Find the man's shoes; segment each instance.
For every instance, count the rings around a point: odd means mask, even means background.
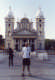
[[[23,78],[24,77],[24,73],[22,73]]]
[[[28,76],[32,76],[31,72],[30,74],[29,72]]]
[[[11,66],[9,64],[9,70]]]

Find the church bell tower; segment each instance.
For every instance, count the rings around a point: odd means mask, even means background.
[[[37,39],[37,49],[40,50],[44,50],[45,48],[45,35],[44,31],[45,25],[44,26],[45,20],[45,19],[42,11],[40,7],[39,9],[36,16],[36,26],[38,38]]]
[[[13,47],[12,46],[11,44],[12,40],[12,36],[11,36],[14,29],[14,17],[12,11],[10,6],[8,14],[5,18],[5,48]]]

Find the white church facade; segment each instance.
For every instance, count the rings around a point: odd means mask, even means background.
[[[44,28],[45,30],[45,26],[44,22],[45,24],[45,19],[42,11],[40,7],[39,9],[36,16],[35,20],[36,26],[35,25],[34,27],[36,27],[36,31],[34,28],[33,30],[33,24],[34,23],[27,18],[28,17],[24,17],[19,21],[17,21],[17,27],[18,28],[14,29],[15,17],[13,15],[12,10],[9,10],[9,12],[7,16],[5,18],[5,47],[6,49],[10,47],[13,49],[17,49],[15,50],[20,51],[24,45],[25,42],[28,42],[30,45],[32,51],[39,49],[43,50],[45,47],[45,35]]]

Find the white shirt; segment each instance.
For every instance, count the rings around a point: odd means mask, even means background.
[[[30,58],[30,55],[29,54],[31,51],[30,47],[23,47],[22,50],[23,54],[23,58]]]

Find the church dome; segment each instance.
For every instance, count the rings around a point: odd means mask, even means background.
[[[21,21],[23,23],[29,23],[29,19],[27,18],[22,18]]]
[[[10,6],[9,11],[7,17],[10,18],[14,18],[13,12],[12,11]]]
[[[43,12],[42,11],[40,7],[36,15],[36,18],[44,18]]]

